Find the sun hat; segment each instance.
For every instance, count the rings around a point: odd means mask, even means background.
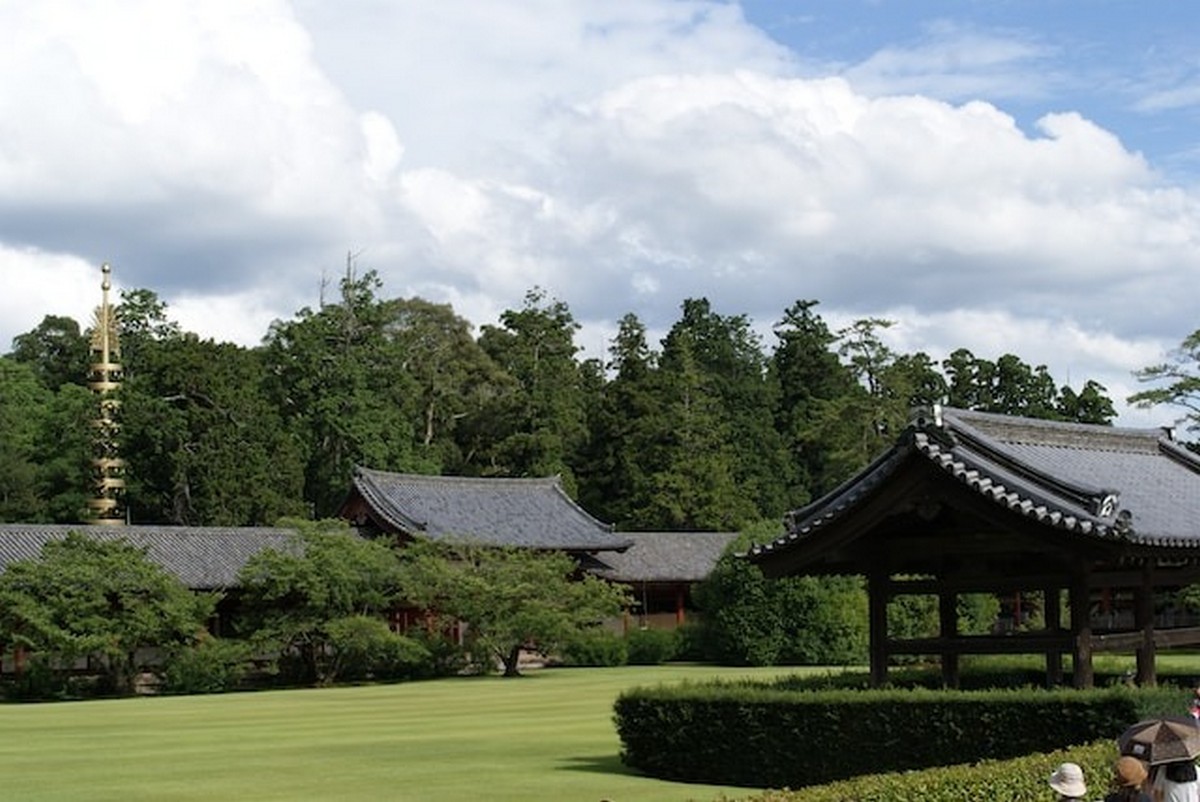
[[[1072,797],[1081,797],[1087,794],[1087,790],[1081,767],[1077,764],[1068,762],[1058,766],[1050,776],[1049,781],[1050,788],[1063,796]]]
[[[1116,761],[1115,768],[1115,782],[1122,787],[1139,787],[1147,777],[1146,765],[1136,758],[1129,756],[1123,756]]]

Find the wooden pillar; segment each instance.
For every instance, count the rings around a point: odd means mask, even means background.
[[[676,608],[675,623],[677,627],[683,626],[685,622],[685,615],[686,585],[681,584],[676,586]]]
[[[1089,573],[1086,567],[1081,566],[1072,574],[1069,597],[1073,651],[1073,683],[1076,688],[1088,689],[1094,687],[1094,673],[1092,661],[1092,633],[1090,617],[1090,592]]]
[[[891,591],[890,577],[886,573],[874,572],[868,578],[869,614],[869,640],[870,680],[872,687],[882,687],[887,681],[888,643],[887,606]]]
[[[1136,681],[1141,686],[1156,686],[1156,652],[1153,602],[1154,598],[1153,590],[1154,580],[1152,564],[1146,564],[1142,571],[1141,584],[1134,590],[1134,606],[1135,628],[1140,630],[1142,636],[1141,643],[1136,652]]]
[[[939,637],[950,647],[941,654],[942,681],[944,686],[950,688],[958,688],[960,684],[958,642],[958,626],[957,593],[943,589],[939,594]]]
[[[1043,599],[1045,627],[1048,634],[1055,635],[1060,634],[1062,629],[1060,603],[1060,592],[1058,587],[1048,587],[1043,588]],[[1046,671],[1047,685],[1052,687],[1062,685],[1064,676],[1062,651],[1058,649],[1048,649],[1046,653]]]

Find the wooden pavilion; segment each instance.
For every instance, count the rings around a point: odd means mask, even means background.
[[[1063,656],[1071,656],[1074,686],[1091,687],[1094,652],[1136,652],[1138,683],[1154,684],[1157,648],[1200,644],[1200,628],[1173,627],[1155,611],[1156,594],[1200,581],[1200,457],[1174,441],[1169,430],[1118,428],[1047,421],[937,407],[914,417],[895,445],[847,483],[815,502],[786,516],[786,535],[747,554],[767,575],[863,575],[869,588],[870,674],[874,685],[886,683],[889,658],[909,654],[938,656],[947,686],[958,686],[960,654],[1044,654],[1049,684],[1064,682]],[[977,636],[957,631],[957,596],[973,592],[993,593],[1005,598],[1040,595],[1044,626],[1030,632],[1019,627]],[[904,640],[888,636],[887,607],[890,600],[904,594],[937,595],[940,631],[933,637]],[[1060,611],[1064,593],[1068,610],[1065,622]]]

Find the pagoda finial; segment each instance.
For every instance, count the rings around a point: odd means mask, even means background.
[[[91,360],[88,385],[98,399],[97,417],[93,421],[94,431],[92,469],[93,497],[87,501],[91,519],[93,523],[118,525],[126,522],[123,503],[125,462],[118,455],[120,401],[113,396],[120,387],[122,368],[119,363],[120,351],[117,327],[117,311],[109,301],[111,267],[105,262],[101,267],[102,277],[102,303],[96,310],[91,339]]]

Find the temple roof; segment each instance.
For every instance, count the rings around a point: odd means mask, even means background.
[[[574,551],[622,551],[630,545],[630,537],[612,532],[612,527],[593,518],[566,494],[558,477],[538,478],[481,478],[436,476],[392,473],[359,467],[355,470],[354,487],[378,524],[407,535],[435,540],[461,539],[486,545]]]
[[[622,537],[629,539],[633,544],[623,553],[604,553],[589,570],[598,576],[618,582],[696,582],[706,579],[730,542],[737,537],[737,533],[672,531],[668,532],[635,532],[621,533]]]
[[[0,524],[0,573],[12,562],[37,558],[46,541],[65,538],[72,530],[97,541],[124,540],[137,547],[146,549],[149,558],[195,591],[235,587],[240,570],[252,556],[265,549],[287,550],[292,547],[297,532],[291,529],[259,527],[196,527],[141,525],[133,526],[32,524]]]
[[[868,497],[915,461],[928,464],[983,499],[1045,527],[1086,538],[1116,540],[1133,545],[1177,549],[1200,549],[1200,457],[1173,441],[1168,430],[1123,428],[1060,422],[944,408],[910,425],[895,445],[848,482],[813,503],[787,514],[787,534],[772,543],[754,547],[748,556],[756,561],[795,547],[846,517]]]

